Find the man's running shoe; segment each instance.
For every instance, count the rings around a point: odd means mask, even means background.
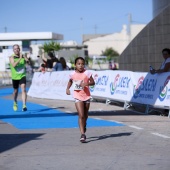
[[[23,105],[22,111],[27,111],[27,109],[26,105]]]
[[[86,135],[84,134],[82,134],[80,138],[80,142],[84,143],[86,140]]]
[[[13,106],[13,110],[16,111],[18,110],[17,102],[14,102]]]

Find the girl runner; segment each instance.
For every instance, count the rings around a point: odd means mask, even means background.
[[[67,86],[66,93],[68,95],[70,95],[70,90],[69,90],[73,83],[73,85],[74,91],[73,96],[75,99],[75,104],[79,117],[78,121],[81,134],[80,141],[81,142],[85,142],[86,140],[86,134],[85,136],[86,128],[86,123],[88,116],[88,112],[90,105],[90,95],[89,86],[91,86],[95,85],[95,83],[91,73],[84,68],[85,66],[85,62],[84,58],[80,57],[79,57],[75,59],[75,71],[74,71],[70,74],[70,78]]]

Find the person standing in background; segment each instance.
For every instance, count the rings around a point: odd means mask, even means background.
[[[61,62],[57,59],[59,58],[56,58],[55,64],[52,69],[52,71],[63,71],[63,68],[62,63],[59,63]]]
[[[52,52],[48,52],[48,55],[49,59],[44,56],[44,53],[42,53],[42,59],[44,63],[45,61],[46,65],[47,71],[52,71],[53,66],[54,67],[58,60],[57,59]]]
[[[170,49],[168,48],[164,48],[162,51],[162,53],[164,60],[161,65],[160,69],[157,69],[157,70],[151,67],[153,66],[150,66],[150,73],[152,74],[159,73],[170,72]],[[167,116],[169,114],[169,110],[168,109],[164,109],[164,112],[160,115],[165,116]]]
[[[60,57],[60,63],[62,64],[63,70],[69,70],[69,67],[67,65],[64,57]]]
[[[162,53],[164,60],[161,65],[160,69],[157,69],[157,70],[153,68],[154,69],[150,69],[150,73],[152,74],[159,73],[170,72],[170,49],[168,48],[164,48],[162,51]]]

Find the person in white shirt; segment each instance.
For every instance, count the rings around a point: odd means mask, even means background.
[[[168,48],[166,48],[162,50],[162,54],[164,59],[163,63],[161,65],[160,69],[156,70],[155,69],[151,69],[150,72],[152,74],[159,73],[170,72],[170,49]],[[160,115],[164,116],[168,116],[169,112],[169,110],[168,109],[164,109],[164,112]]]
[[[150,72],[151,74],[160,73],[166,72],[170,72],[170,49],[168,48],[166,48],[162,50],[162,54],[164,59],[163,63],[161,65],[160,69],[155,70],[157,69],[151,69]]]

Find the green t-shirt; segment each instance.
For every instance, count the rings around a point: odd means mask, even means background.
[[[22,58],[19,62],[14,68],[10,62],[10,64],[12,79],[15,80],[19,80],[23,77],[26,76],[26,63],[24,58]],[[14,62],[15,62],[20,59],[20,58],[14,55],[12,55],[14,58]]]

